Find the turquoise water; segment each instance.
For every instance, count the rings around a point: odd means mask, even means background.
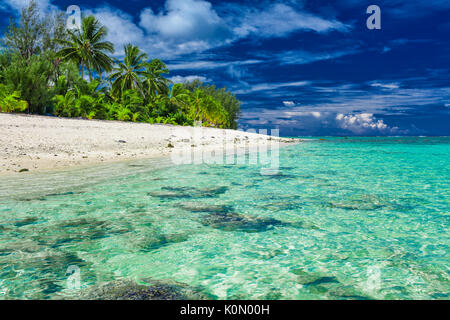
[[[280,149],[280,173],[274,176],[261,176],[259,167],[254,165],[192,165],[172,166],[169,160],[131,162],[80,170],[3,178],[0,183],[0,299],[54,299],[83,297],[83,293],[101,283],[129,280],[141,284],[152,280],[186,285],[214,299],[449,299],[450,287],[449,261],[450,189],[450,138],[326,138]],[[72,265],[80,267],[81,290],[68,287],[66,269]]]

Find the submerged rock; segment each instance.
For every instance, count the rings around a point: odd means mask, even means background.
[[[145,235],[144,239],[138,241],[137,246],[142,251],[147,252],[155,250],[173,244],[180,243],[188,240],[190,235],[184,234],[151,234],[149,235]]]
[[[0,248],[0,256],[4,256],[9,255],[15,253],[31,253],[39,251],[44,249],[44,247],[43,247],[36,242],[28,239],[22,239],[21,241],[17,242],[11,242],[4,244]]]
[[[14,224],[15,226],[20,228],[21,227],[36,223],[39,220],[35,217],[29,217],[22,220],[16,221]]]
[[[354,300],[368,300],[373,299],[370,297],[365,295],[358,290],[351,286],[350,286],[341,285],[330,288],[328,294],[331,298],[337,299]]]
[[[285,174],[280,172],[280,173],[273,174],[261,175],[262,176],[266,179],[274,179],[278,180],[291,179],[295,179],[299,178],[295,175],[289,174]]]
[[[154,197],[163,198],[167,198],[171,199],[176,198],[208,198],[215,197],[219,195],[223,194],[228,191],[228,187],[199,188],[189,187],[163,187],[162,190],[164,191],[155,192],[151,192],[147,194]]]
[[[193,212],[222,212],[220,213],[230,212],[234,211],[234,210],[232,206],[222,205],[212,205],[204,204],[196,202],[185,202],[187,203],[183,203],[176,205],[179,207],[185,210]]]
[[[287,252],[281,249],[266,250],[265,248],[265,250],[257,251],[245,251],[241,253],[252,258],[262,260],[268,260],[278,256],[283,255]]]
[[[0,234],[2,234],[4,232],[8,232],[12,230],[12,229],[11,227],[7,227],[3,225],[0,225]]]
[[[320,228],[316,225],[313,223],[309,221],[299,221],[295,222],[291,222],[285,223],[286,225],[294,228],[303,229],[316,230],[320,230]]]
[[[91,264],[84,260],[74,253],[52,249],[29,242],[21,243],[22,247],[17,244],[8,248],[17,254],[3,256],[1,263],[5,264],[8,268],[0,268],[0,278],[9,280],[16,281],[15,287],[17,292],[26,292],[26,297],[34,299],[49,299],[54,298],[54,294],[63,290],[66,285],[67,276],[66,272],[69,266],[77,266],[82,270],[83,280],[92,277]],[[17,282],[16,280],[21,274],[25,276],[25,281]],[[16,299],[17,295],[10,298]]]
[[[350,201],[346,202],[331,202],[330,205],[331,208],[337,208],[347,210],[360,210],[364,211],[369,210],[374,210],[382,208],[383,206],[376,205],[369,203],[368,203],[361,201]]]
[[[91,287],[82,294],[82,299],[91,300],[204,300],[213,299],[214,297],[202,293],[200,289],[190,287],[185,284],[169,281],[166,282],[153,280],[147,279],[149,280],[143,280],[147,285],[137,284],[136,282],[129,280],[119,280]]]
[[[46,201],[54,197],[58,197],[69,196],[84,194],[86,192],[82,191],[79,191],[75,192],[69,191],[71,192],[52,193],[43,195],[38,195],[33,197],[27,196],[22,197],[14,198],[14,200],[19,201]]]
[[[297,275],[297,282],[303,285],[316,285],[326,283],[339,283],[339,281],[334,277],[327,276],[317,273],[307,272],[301,269],[297,269],[292,272]]]
[[[113,235],[126,233],[130,231],[129,226],[115,226],[110,224],[105,221],[98,220],[94,218],[78,218],[59,222],[53,227],[42,228],[39,236],[32,237],[41,244],[49,245],[52,247],[56,247],[63,246],[69,243],[96,240],[109,237]]]
[[[45,196],[48,197],[53,197],[73,195],[77,194],[81,194],[84,192],[77,192],[79,193],[71,192],[62,192],[64,193],[59,193],[49,194]]]
[[[257,207],[267,210],[276,212],[280,211],[297,210],[301,208],[304,204],[299,202],[279,201],[275,202],[272,202],[260,205]]]
[[[396,203],[397,202],[377,195],[365,194],[357,198],[352,198],[334,202],[330,202],[329,206],[333,208],[339,208],[347,210],[355,210],[368,211],[380,209],[382,208],[390,210],[400,210],[411,209],[411,207],[406,206]]]
[[[203,216],[201,222],[203,225],[218,229],[225,231],[241,231],[250,233],[267,231],[277,225],[281,225],[283,223],[280,221],[275,219],[250,216],[229,212],[216,212]]]
[[[170,199],[182,198],[189,197],[189,196],[175,192],[164,192],[158,191],[160,192],[149,192],[148,195],[154,197],[165,199],[165,198]]]
[[[307,272],[301,269],[297,269],[292,272],[297,275],[297,281],[301,284],[312,293],[325,296],[331,299],[342,299],[349,300],[347,299],[360,300],[366,300],[371,298],[366,296],[353,287],[346,285],[342,284],[336,277],[332,276],[325,275],[321,273]]]

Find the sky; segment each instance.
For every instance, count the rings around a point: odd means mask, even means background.
[[[343,0],[230,1],[222,0],[118,0],[102,1],[70,0],[39,0],[39,8],[44,13],[66,9],[71,5],[78,5],[83,15],[94,14],[109,30],[109,40],[115,44],[116,56],[120,59],[125,44],[133,43],[148,53],[150,57],[162,59],[172,71],[168,76],[174,83],[196,79],[230,89],[242,102],[242,114],[238,125],[242,129],[279,129],[282,136],[351,136],[450,135],[450,0],[385,1]],[[3,33],[10,18],[17,18],[21,7],[27,4],[28,0],[1,0],[0,5],[0,27]],[[369,29],[366,22],[370,16],[366,9],[371,5],[377,5],[381,10],[381,29]]]

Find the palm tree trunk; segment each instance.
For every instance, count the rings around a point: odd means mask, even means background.
[[[81,77],[84,78],[84,64],[82,61],[81,66]]]

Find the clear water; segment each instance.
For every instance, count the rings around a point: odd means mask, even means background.
[[[172,166],[168,160],[123,163],[81,170],[3,178],[0,184],[0,299],[54,299],[80,296],[90,286],[119,279],[174,281],[192,286],[217,299],[449,299],[450,288],[449,259],[450,185],[450,138],[328,138],[280,149],[280,175],[263,177],[258,166],[238,165],[192,165]],[[81,291],[68,288],[66,270],[72,264],[81,269]]]

